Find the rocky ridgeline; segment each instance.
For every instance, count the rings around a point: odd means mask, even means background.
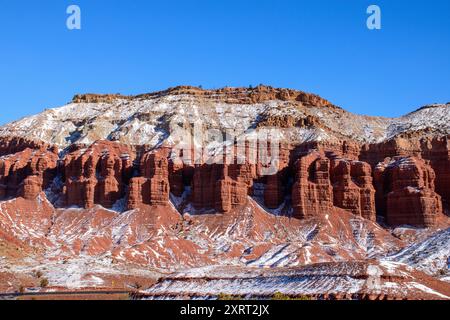
[[[26,145],[25,149],[17,145],[17,140],[0,141],[1,150],[4,155],[0,158],[0,199],[19,197],[30,199],[38,197],[44,190],[57,196],[56,206],[91,208],[97,204],[110,209],[122,199],[124,209],[130,210],[144,206],[165,206],[169,204],[170,192],[176,197],[186,196],[196,210],[209,209],[224,213],[246,204],[248,197],[253,195],[255,184],[263,185],[263,202],[268,209],[275,209],[287,205],[292,207],[292,217],[301,219],[332,213],[334,207],[342,208],[358,216],[374,221],[377,214],[386,218],[387,223],[394,225],[407,224],[421,226],[433,226],[444,210],[449,208],[450,192],[450,158],[448,137],[418,139],[399,138],[378,144],[364,145],[348,142],[333,144],[316,142],[295,146],[281,144],[277,173],[268,176],[263,174],[264,166],[259,163],[253,164],[247,161],[238,164],[236,157],[230,164],[198,164],[173,162],[169,146],[150,151],[109,141],[99,141],[86,148],[75,146],[60,157],[57,150],[47,145]],[[258,152],[245,145],[245,153]]]
[[[151,98],[167,96],[188,95],[194,97],[213,99],[219,102],[234,104],[254,104],[273,100],[301,102],[306,105],[323,106],[338,108],[326,100],[317,95],[296,90],[280,88],[275,88],[263,85],[252,88],[241,88],[227,87],[214,90],[205,90],[199,87],[187,86],[180,86],[157,92],[132,96],[128,96],[117,94],[84,94],[74,96],[72,103],[110,103],[116,100],[131,100],[138,99],[143,100]]]

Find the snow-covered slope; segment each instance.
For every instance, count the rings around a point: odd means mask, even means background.
[[[443,276],[449,272],[450,246],[450,229],[446,229],[435,234],[423,241],[414,244],[404,249],[398,253],[387,258],[389,260],[404,263],[417,269],[425,272],[428,274],[436,276]]]
[[[240,134],[257,126],[268,119],[280,119],[294,124],[280,129],[285,138],[295,143],[348,138],[363,142],[379,142],[403,132],[413,131],[428,128],[441,133],[449,134],[450,112],[450,104],[428,106],[401,118],[393,119],[378,117],[371,117],[352,114],[332,105],[325,105],[321,99],[319,103],[273,99],[269,100],[261,99],[254,103],[239,99],[231,101],[227,100],[227,94],[212,90],[202,94],[171,94],[169,90],[165,95],[151,94],[133,97],[116,96],[96,102],[86,102],[77,100],[59,108],[46,110],[41,113],[6,125],[0,128],[0,137],[20,137],[55,144],[63,148],[73,143],[88,144],[100,139],[112,140],[131,145],[146,145],[155,146],[164,142],[173,142],[171,138],[176,127],[192,127],[195,122],[202,123],[202,128],[215,128],[223,131],[231,129]],[[300,119],[313,119],[313,123],[298,125]],[[244,93],[246,89],[236,88]]]
[[[382,299],[386,297],[393,298],[441,299],[449,300],[450,286],[426,276],[404,265],[396,263],[358,262],[343,262],[317,264],[304,267],[287,269],[253,269],[225,268],[221,267],[196,269],[163,278],[151,288],[142,292],[142,299],[177,299],[189,297],[201,299],[208,298],[215,299],[227,295],[248,298],[270,298],[276,293],[292,297],[303,297],[323,299],[335,298],[360,299]]]

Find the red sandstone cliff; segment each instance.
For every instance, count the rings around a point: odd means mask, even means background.
[[[317,96],[300,91],[260,86],[253,88],[228,88],[209,90],[185,86],[149,94],[134,96],[88,94],[75,96],[72,103],[57,110],[48,110],[40,114],[0,128],[0,200],[21,197],[32,200],[45,190],[57,207],[75,206],[88,209],[98,205],[108,208],[136,209],[142,206],[167,206],[171,195],[196,209],[226,213],[245,205],[249,197],[259,197],[258,201],[265,209],[284,212],[300,219],[330,213],[335,206],[374,222],[377,215],[384,217],[389,224],[434,225],[439,217],[450,210],[450,143],[445,121],[448,117],[448,105],[431,105],[398,119],[389,119],[353,115]],[[240,146],[232,146],[231,157],[224,163],[211,164],[205,159],[182,164],[175,161],[172,154],[174,141],[171,135],[174,122],[185,130],[186,135],[192,134],[195,120],[202,120],[202,129],[215,129],[223,134],[230,129],[257,129],[276,128],[280,139],[276,164],[263,163],[261,156],[273,157],[269,138],[266,148],[246,143],[244,147],[245,162],[235,152]],[[409,159],[406,168],[397,157]],[[249,154],[255,155],[256,162],[249,161]],[[387,163],[385,158],[398,159]],[[64,148],[60,155],[58,147]],[[202,157],[208,153],[201,150]]]
[[[434,183],[435,179],[435,174],[428,161],[413,157],[396,157],[392,159],[388,158],[377,166],[375,174],[377,191],[379,195],[380,212],[385,215],[389,224],[393,225],[408,224],[420,226],[432,226],[436,224],[437,217],[442,214],[442,204],[441,197],[435,191]]]
[[[57,176],[62,180],[62,188],[58,191],[63,200],[59,205],[91,208],[97,204],[110,209],[123,198],[128,209],[135,209],[142,205],[168,205],[170,192],[179,198],[188,190],[189,200],[197,210],[205,209],[225,213],[246,204],[248,196],[252,196],[254,182],[263,183],[263,205],[274,210],[290,198],[294,217],[301,219],[330,213],[334,207],[342,208],[358,216],[375,221],[377,212],[391,225],[408,224],[422,226],[433,226],[448,204],[448,140],[435,139],[412,142],[401,140],[362,148],[344,141],[341,145],[315,144],[316,151],[309,151],[313,146],[306,145],[294,148],[282,146],[275,174],[266,175],[262,174],[263,165],[244,162],[239,164],[236,157],[231,163],[217,164],[180,165],[173,162],[170,148],[166,147],[148,152],[113,142],[99,141],[86,148],[76,148],[69,152],[60,160],[54,149],[43,146],[33,149],[28,148],[13,154],[3,156],[0,161],[0,195],[3,199],[20,196],[29,199],[36,198],[41,192],[49,187]],[[393,154],[397,156],[378,162],[381,157]],[[368,163],[357,159],[368,159]]]

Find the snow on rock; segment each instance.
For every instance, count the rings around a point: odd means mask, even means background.
[[[132,97],[114,97],[97,103],[80,99],[59,108],[46,110],[40,114],[24,118],[6,125],[0,128],[0,137],[20,137],[42,141],[64,148],[73,143],[88,145],[99,139],[118,141],[125,144],[157,146],[165,141],[172,142],[174,129],[201,122],[205,128],[214,128],[223,131],[231,129],[240,134],[253,129],[264,123],[269,123],[267,119],[282,119],[275,122],[288,121],[295,125],[285,127],[281,130],[284,138],[297,143],[312,141],[334,141],[340,139],[351,139],[362,142],[379,142],[405,132],[430,128],[441,133],[449,133],[449,105],[438,105],[428,106],[406,116],[394,119],[379,117],[371,117],[356,115],[330,105],[325,105],[322,100],[318,100],[316,105],[312,104],[308,105],[302,102],[267,98],[254,103],[248,103],[248,99],[231,99],[225,94],[206,90],[204,94],[171,94],[159,95],[151,94]],[[244,89],[236,88],[237,92]]]
[[[438,275],[441,273],[448,273],[450,253],[450,229],[446,229],[438,232],[426,239],[413,244],[409,246],[397,253],[386,258],[386,261],[397,261],[406,264],[431,275]]]
[[[316,264],[304,267],[290,268],[262,269],[223,267],[211,267],[182,272],[164,277],[151,287],[141,292],[141,299],[156,299],[209,298],[216,299],[223,295],[236,296],[248,298],[269,298],[278,293],[288,296],[324,299],[382,299],[386,298],[395,299],[411,298],[449,300],[450,287],[418,273],[399,265],[394,268],[367,262],[341,262]],[[397,279],[402,281],[392,283],[391,279]]]

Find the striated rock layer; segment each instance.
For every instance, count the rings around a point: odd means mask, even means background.
[[[338,158],[332,160],[331,169],[331,179],[333,184],[334,204],[336,206],[347,210],[356,215],[361,216],[367,219],[374,221],[376,220],[375,193],[375,189],[372,183],[372,171],[370,165],[366,162],[347,160]]]
[[[387,144],[398,148],[362,147],[346,142],[340,144],[308,144],[292,148],[287,145],[279,144],[278,160],[272,171],[267,171],[270,164],[258,162],[252,163],[246,156],[243,161],[235,154],[224,156],[222,163],[201,163],[195,164],[194,160],[183,163],[174,160],[172,147],[163,147],[147,152],[145,147],[138,148],[107,141],[98,141],[86,148],[74,146],[60,157],[52,147],[41,146],[37,149],[28,148],[13,154],[3,156],[0,160],[0,195],[2,199],[20,197],[33,200],[44,190],[56,194],[55,205],[62,207],[75,206],[88,209],[100,205],[106,208],[135,209],[143,205],[168,206],[171,192],[175,197],[186,197],[196,210],[212,210],[225,213],[246,204],[248,197],[253,195],[255,182],[263,186],[262,201],[267,209],[276,209],[285,204],[292,206],[292,216],[299,219],[330,214],[336,206],[374,222],[377,214],[385,217],[388,224],[399,225],[434,226],[448,203],[448,173],[443,140],[434,139],[427,145],[423,141],[416,146],[422,147],[411,151],[412,143],[405,144],[410,149],[400,148],[401,141]],[[244,155],[255,151],[258,160],[259,152],[246,145]],[[380,155],[374,154],[373,149],[385,150]],[[395,154],[393,158],[383,156]],[[380,163],[376,158],[384,158]],[[271,153],[269,145],[266,152]],[[360,161],[367,158],[368,162]]]
[[[378,214],[390,225],[407,224],[430,227],[445,213],[450,212],[450,181],[449,104],[429,105],[402,117],[392,119],[354,115],[316,95],[294,90],[274,88],[262,85],[255,88],[228,88],[209,90],[186,86],[135,96],[86,94],[75,96],[72,102],[60,108],[47,110],[40,114],[0,127],[0,200],[24,197],[31,200],[45,191],[47,198],[58,208],[74,206],[89,209],[97,205],[120,211],[136,209],[142,206],[166,206],[171,202],[180,202],[198,211],[227,213],[246,204],[252,196],[267,210],[301,219],[330,214],[336,207],[374,222]],[[203,146],[194,152],[180,152],[176,146],[189,140]],[[213,130],[218,141],[207,141],[206,130]],[[205,137],[192,137],[199,130]],[[226,155],[219,155],[222,148]]]
[[[98,142],[85,149],[79,149],[69,153],[65,157],[62,161],[61,167],[64,183],[64,187],[62,191],[66,206],[77,206],[85,208],[92,208],[95,204],[99,204],[107,208],[111,208],[124,194],[126,185],[132,174],[132,164],[133,152],[126,146],[108,142]]]
[[[333,206],[333,189],[330,180],[330,160],[318,153],[314,152],[299,159],[295,164],[295,182],[293,187],[292,196],[293,216],[297,218],[306,218],[325,213],[327,214],[331,213]]]
[[[410,224],[420,226],[432,226],[436,224],[436,219],[442,212],[442,204],[441,197],[436,193],[434,188],[435,174],[428,161],[413,157],[395,157],[392,160],[388,158],[377,166],[375,174],[376,180],[376,185],[380,196],[379,202],[388,223],[392,225]]]

